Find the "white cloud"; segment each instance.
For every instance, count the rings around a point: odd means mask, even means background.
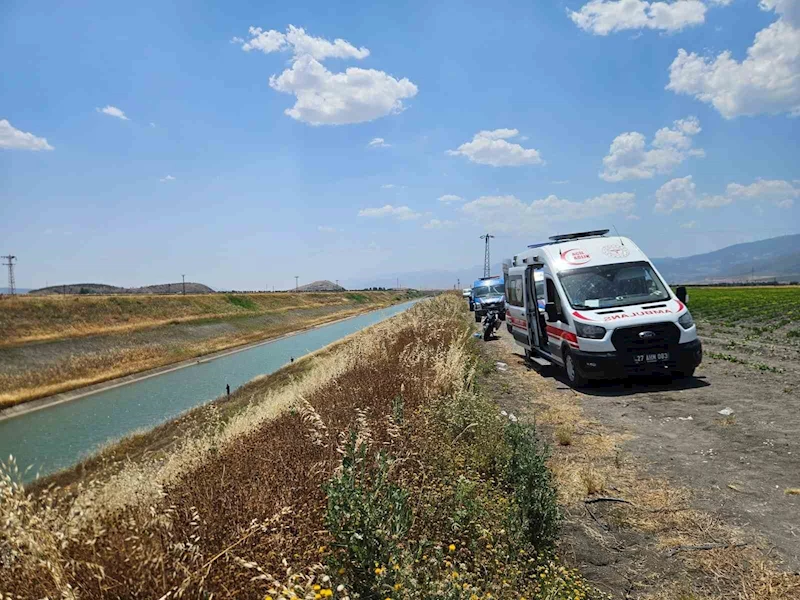
[[[707,6],[699,0],[677,0],[672,2],[635,0],[591,0],[578,11],[568,11],[569,16],[576,25],[585,31],[598,35],[607,35],[613,32],[625,30],[650,29],[672,32],[679,31],[686,27],[704,24]],[[725,4],[725,0],[717,3]]]
[[[625,216],[625,219],[628,220],[637,221],[641,219],[642,218],[635,214],[629,214]]]
[[[477,163],[496,167],[511,166],[536,165],[544,163],[536,149],[525,149],[521,145],[506,141],[519,135],[519,131],[515,129],[497,129],[490,131],[481,131],[476,134],[471,141],[463,144],[456,150],[448,150],[447,154],[455,156],[459,155],[468,157],[470,161]]]
[[[463,198],[457,195],[451,194],[445,194],[438,198],[439,201],[447,204],[457,202],[463,201]]]
[[[604,169],[599,176],[606,181],[615,182],[633,179],[650,179],[656,174],[666,174],[691,156],[705,156],[704,150],[692,148],[692,138],[701,131],[699,120],[694,117],[689,118],[675,121],[672,128],[663,128],[657,131],[648,150],[645,136],[638,132],[626,132],[616,137],[610,147],[609,153],[603,160]]]
[[[378,137],[374,138],[368,143],[368,147],[391,147],[391,144],[386,143],[384,139],[385,138],[381,138]]]
[[[694,203],[696,186],[692,180],[692,176],[685,176],[687,177],[673,179],[662,185],[656,192],[656,200],[655,211],[667,214],[685,208]]]
[[[161,183],[162,182],[168,182],[176,180],[175,176],[169,175],[164,176],[166,177],[160,178]]]
[[[118,118],[122,120],[129,120],[129,119],[122,110],[114,106],[108,105],[103,108],[96,108],[96,111],[110,116]]]
[[[153,122],[150,122],[149,125],[151,128],[155,128],[156,126],[157,125]]]
[[[714,58],[706,57],[680,49],[670,68],[670,80],[665,88],[679,94],[686,94],[713,106],[726,119],[747,115],[788,113],[794,116],[800,116],[800,2],[796,0],[761,0],[760,7],[764,10],[775,10],[779,16],[778,20],[756,34],[753,44],[748,48],[746,58],[740,62],[734,59],[730,51],[725,51]]]
[[[402,100],[416,95],[418,88],[406,78],[398,80],[382,71],[350,67],[341,73],[332,73],[311,56],[305,55],[297,58],[291,67],[278,76],[270,76],[270,86],[278,91],[295,95],[297,100],[293,107],[284,111],[287,115],[297,120],[314,125],[361,123],[403,111],[404,107]]]
[[[321,232],[326,233],[332,233],[337,231],[336,228],[329,226],[319,225],[317,229]]]
[[[657,201],[655,207],[656,212],[670,213],[690,207],[702,209],[718,208],[739,201],[746,201],[757,204],[771,203],[780,208],[788,208],[793,206],[795,199],[800,198],[800,186],[784,180],[769,180],[759,179],[748,185],[733,183],[728,184],[724,194],[711,195],[707,194],[697,195],[696,188],[691,176],[674,179],[662,185],[656,193]]]
[[[423,215],[420,213],[414,211],[407,206],[398,206],[396,207],[390,204],[387,204],[382,207],[361,209],[358,213],[358,217],[368,217],[375,218],[392,217],[399,220],[411,220],[416,219]]]
[[[551,183],[555,185],[561,185],[569,183],[569,180],[555,180],[551,182]]]
[[[394,184],[388,183],[390,184],[383,184],[381,185],[381,189],[392,189],[396,187],[396,185]]]
[[[770,202],[781,208],[788,208],[792,206],[795,198],[800,198],[800,188],[785,180],[766,180],[760,179],[749,185],[743,185],[735,183],[729,184],[726,191],[728,197],[737,200],[763,201]]]
[[[323,38],[310,37],[303,29],[289,25],[286,34],[275,30],[266,31],[256,27],[249,27],[250,39],[245,41],[235,37],[232,42],[239,43],[244,51],[258,50],[266,54],[290,49],[293,53],[292,64],[279,75],[272,75],[269,80],[270,86],[277,91],[294,95],[296,99],[295,105],[284,113],[297,120],[314,125],[333,125],[366,122],[404,110],[403,100],[415,96],[418,90],[417,86],[405,78],[399,80],[382,71],[372,69],[348,68],[343,72],[333,73],[319,62],[331,58],[360,60],[371,54],[367,48],[357,48],[345,40],[336,39],[332,42]]]
[[[54,148],[47,142],[46,138],[38,137],[31,133],[21,131],[13,127],[8,120],[2,119],[0,122],[0,148],[36,151],[45,150],[53,150]]]
[[[483,196],[464,205],[461,210],[479,223],[491,226],[494,230],[519,233],[545,230],[550,224],[562,221],[595,218],[614,213],[630,214],[635,207],[635,195],[631,193],[612,193],[598,196],[579,202],[570,201],[553,195],[527,203],[512,195],[500,196]]]
[[[697,222],[693,220],[688,222],[687,222],[680,225],[681,228],[686,229],[692,229],[696,227],[697,226]]]
[[[243,51],[259,50],[264,53],[269,53],[291,49],[296,56],[308,55],[320,61],[328,58],[355,59],[364,59],[371,53],[365,48],[357,48],[345,40],[338,38],[331,42],[323,38],[309,36],[304,29],[289,25],[285,34],[275,30],[264,31],[261,27],[249,27],[250,40],[246,41],[235,36],[230,42],[241,44]]]
[[[424,224],[422,228],[429,229],[442,229],[451,227],[455,225],[455,221],[446,220],[432,219]]]

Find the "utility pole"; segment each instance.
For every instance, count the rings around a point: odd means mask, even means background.
[[[460,289],[461,288],[460,279],[461,278],[457,278],[457,289]]]
[[[15,295],[16,290],[15,285],[14,264],[18,257],[9,254],[1,257],[7,262],[2,263],[8,267],[8,291],[10,295]]]
[[[490,239],[496,237],[487,233],[479,237],[481,239],[485,239],[485,248],[484,271],[484,277],[489,277],[491,268],[490,261]]]
[[[295,276],[296,282],[296,293],[299,289],[299,276]]]
[[[185,274],[182,274],[182,295],[185,295]]]

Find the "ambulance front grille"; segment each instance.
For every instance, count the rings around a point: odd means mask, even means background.
[[[667,350],[678,345],[680,337],[680,332],[675,324],[670,322],[662,322],[632,327],[618,328],[612,333],[611,340],[618,353],[639,353],[650,350]],[[639,335],[645,332],[651,332],[652,334]]]

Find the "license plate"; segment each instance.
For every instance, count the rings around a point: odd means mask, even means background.
[[[669,353],[665,352],[658,353],[654,353],[640,354],[634,356],[634,362],[638,364],[647,363],[655,363],[664,362],[669,360]]]

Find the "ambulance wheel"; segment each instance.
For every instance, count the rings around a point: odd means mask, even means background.
[[[564,365],[566,374],[570,385],[574,388],[581,388],[588,385],[588,380],[579,373],[573,357],[569,351],[565,349],[564,354]]]

